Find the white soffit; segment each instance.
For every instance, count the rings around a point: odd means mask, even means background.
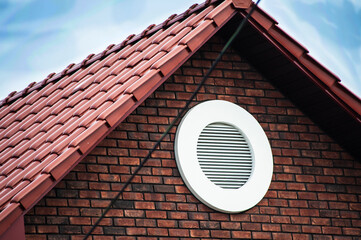
[[[175,155],[179,171],[188,188],[198,199],[208,206],[219,211],[230,213],[242,212],[255,206],[265,195],[269,187],[273,172],[273,159],[270,145],[266,135],[259,123],[252,115],[238,105],[222,100],[212,100],[201,103],[189,110],[180,123],[177,130],[175,142]]]

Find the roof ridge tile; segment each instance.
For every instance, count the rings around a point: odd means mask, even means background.
[[[81,160],[81,156],[82,156],[79,151],[79,147],[71,147],[69,148],[68,148],[59,155],[56,159],[52,161],[41,170],[41,173],[46,174],[50,174],[55,181],[59,180],[60,178],[68,172],[68,170],[72,168],[75,164]],[[68,167],[63,167],[63,166],[67,166]]]
[[[10,191],[6,191],[6,193],[1,195],[0,200],[0,208],[1,208],[5,205],[20,191],[30,182],[28,181],[23,181],[14,188],[10,187],[4,189],[11,189]]]
[[[108,128],[105,120],[96,120],[92,125],[87,128],[70,142],[69,147],[79,147],[79,151],[83,154],[87,153],[87,151],[91,149],[92,145],[91,143],[96,141],[97,143],[98,139],[102,139],[102,136],[105,135],[108,130]],[[95,141],[91,141],[95,139],[97,139]]]
[[[24,209],[29,209],[29,208],[33,203],[32,199],[36,196],[37,198],[39,194],[40,196],[51,186],[53,182],[51,179],[51,175],[47,174],[44,173],[39,175],[25,187],[20,191],[12,198],[11,202],[20,203]],[[24,182],[30,181],[28,180],[24,180]]]
[[[132,96],[133,95],[126,94],[128,95],[123,95],[116,101],[112,105],[107,108],[101,113],[98,115],[97,120],[102,120],[106,121],[109,126],[109,127],[113,127],[117,124],[120,113],[125,113],[129,112],[129,111],[134,104],[135,102]]]
[[[0,225],[4,230],[8,229],[15,220],[22,214],[23,210],[20,204],[18,203],[10,203],[8,207],[6,207],[3,211],[0,207],[1,212],[0,217]]]

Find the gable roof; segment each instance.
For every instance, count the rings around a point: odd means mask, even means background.
[[[0,226],[0,235],[20,216],[24,214],[35,204],[103,139],[159,86],[220,29],[230,29],[249,12],[250,1],[235,0],[231,1],[208,0],[202,4],[192,6],[182,14],[170,16],[166,21],[159,25],[151,25],[140,34],[130,36],[120,44],[110,46],[100,54],[91,54],[79,64],[71,64],[59,74],[51,74],[41,82],[31,84],[25,89],[17,93],[12,93],[0,103]],[[306,76],[307,80],[296,79],[306,84],[308,80],[313,82],[312,88],[316,88],[341,109],[340,114],[354,120],[359,127],[357,131],[361,131],[361,101],[342,85],[339,79],[308,55],[308,51],[281,30],[275,21],[258,7],[250,19],[247,32],[252,32],[237,40],[244,45],[241,50],[247,54],[252,55],[247,38],[257,33],[269,48],[276,49],[277,54],[287,58],[295,68]],[[271,74],[282,85],[282,74],[266,68],[265,72]],[[257,65],[257,58],[250,56],[251,60]]]

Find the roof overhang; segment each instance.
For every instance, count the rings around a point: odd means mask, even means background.
[[[361,100],[341,84],[339,78],[324,67],[309,55],[307,50],[277,26],[277,22],[268,15],[261,9],[257,8],[247,24],[232,46],[243,56],[282,92],[287,97],[325,131],[331,135],[335,140],[353,155],[359,158],[361,157],[361,143],[358,138],[361,134]],[[241,19],[246,16],[247,11],[241,10],[221,30],[221,35],[227,39],[238,25]]]

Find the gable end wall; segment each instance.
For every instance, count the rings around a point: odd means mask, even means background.
[[[173,147],[175,127],[165,140],[130,186],[94,233],[94,239],[117,239],[202,238],[305,239],[355,239],[361,235],[361,164],[353,158],[287,99],[268,81],[235,52],[229,51],[213,72],[193,104],[212,99],[222,99],[238,104],[247,110],[261,123],[270,141],[274,157],[274,175],[269,191],[260,203],[248,211],[237,214],[226,214],[217,212],[200,203],[188,190],[180,177],[175,163]],[[63,180],[25,216],[25,226],[28,239],[81,239],[113,197],[130,175],[179,110],[185,103],[225,43],[216,35],[205,45],[104,140]]]

